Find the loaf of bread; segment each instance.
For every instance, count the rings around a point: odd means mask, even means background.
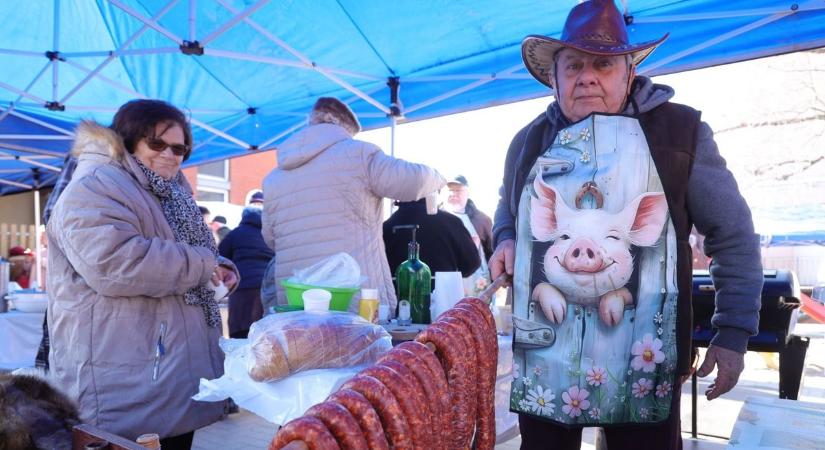
[[[270,315],[253,324],[250,331],[251,350],[253,362],[249,368],[249,373],[252,379],[258,381],[276,381],[303,370],[347,367],[373,363],[392,347],[391,336],[381,327],[371,323],[356,315],[344,312],[314,312],[297,311]]]

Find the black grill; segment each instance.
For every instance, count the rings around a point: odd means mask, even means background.
[[[791,343],[791,338],[801,304],[801,293],[799,284],[795,273],[789,270],[764,270],[764,283],[761,295],[761,304],[758,334],[749,340],[748,350],[767,352],[780,352]],[[695,270],[693,274],[693,320],[694,328],[693,337],[695,346],[707,347],[715,332],[711,325],[711,318],[714,312],[715,291],[708,270]]]

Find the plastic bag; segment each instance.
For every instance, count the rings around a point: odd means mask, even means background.
[[[256,381],[275,381],[304,370],[328,368],[339,368],[372,363],[392,347],[391,336],[380,326],[371,323],[357,315],[344,312],[322,311],[295,311],[270,315],[252,324],[249,335],[252,357],[247,368],[251,378]]]
[[[321,287],[352,288],[360,287],[362,283],[366,280],[366,277],[362,277],[359,265],[348,253],[340,252],[322,260],[311,266],[303,269],[296,270],[289,281],[295,283]]]
[[[211,402],[224,400],[230,397],[241,407],[248,410],[274,424],[283,424],[302,415],[308,408],[323,401],[349,379],[365,367],[357,366],[335,369],[324,369],[305,371],[276,382],[264,383],[253,381],[246,370],[253,358],[250,350],[251,344],[248,339],[230,339],[220,338],[220,345],[226,356],[224,364],[224,376],[211,380],[201,379],[198,393],[192,397],[194,400]]]

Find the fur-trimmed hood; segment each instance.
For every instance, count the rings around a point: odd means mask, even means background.
[[[75,158],[85,154],[95,154],[107,156],[116,161],[123,161],[126,151],[121,138],[116,134],[114,130],[91,121],[82,121],[78,126],[75,133],[75,139],[71,151]]]

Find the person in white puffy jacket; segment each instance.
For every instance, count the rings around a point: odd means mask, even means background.
[[[378,146],[352,138],[361,130],[358,119],[348,106],[335,98],[322,97],[318,99],[309,116],[309,126],[296,133],[277,148],[277,167],[263,180],[264,196],[263,234],[265,241],[275,252],[275,278],[279,284],[276,299],[278,305],[286,304],[286,297],[279,281],[291,277],[295,269],[302,269],[338,252],[346,252],[357,261],[366,280],[361,286],[378,288],[380,302],[395,312],[396,298],[382,238],[382,199],[386,197],[402,201],[417,200],[442,188],[447,181],[437,171],[425,165],[411,163],[385,154]],[[357,293],[350,304],[350,311],[357,312],[359,298]],[[269,312],[273,304],[264,300],[264,311]]]

